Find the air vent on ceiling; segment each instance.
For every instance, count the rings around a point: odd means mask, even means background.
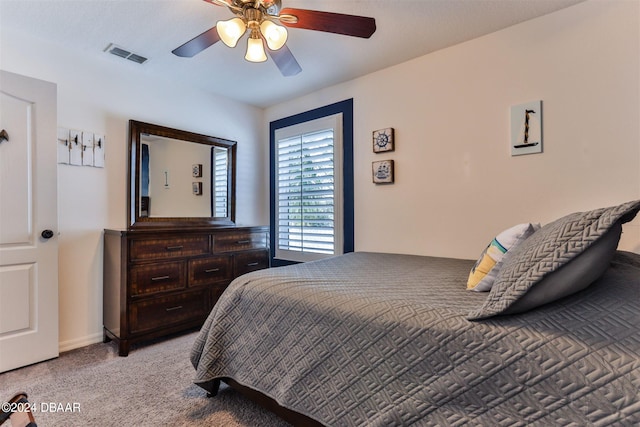
[[[106,47],[104,51],[125,59],[132,61],[139,64],[142,64],[148,60],[147,58],[140,55],[135,54],[112,43]]]

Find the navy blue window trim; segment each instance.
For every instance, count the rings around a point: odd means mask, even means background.
[[[278,266],[293,264],[296,262],[274,259],[276,240],[275,222],[277,217],[276,210],[276,191],[275,187],[276,177],[276,161],[275,156],[276,148],[275,133],[278,129],[337,114],[342,112],[343,122],[342,126],[343,130],[343,203],[344,217],[343,221],[344,235],[344,242],[343,253],[354,252],[354,184],[353,161],[353,99],[348,99],[336,103],[274,121],[270,123],[270,248],[271,266]]]

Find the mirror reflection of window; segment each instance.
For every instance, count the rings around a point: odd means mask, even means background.
[[[214,147],[212,149],[214,170],[212,188],[214,188],[214,198],[215,204],[212,210],[215,217],[224,217],[228,216],[228,196],[227,192],[228,184],[228,151],[226,148]]]
[[[139,215],[142,217],[149,217],[149,146],[146,144],[141,144],[141,155],[140,178],[140,191],[141,197],[140,210]]]

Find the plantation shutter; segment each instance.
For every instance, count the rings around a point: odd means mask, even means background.
[[[341,234],[339,217],[341,192],[337,191],[340,179],[339,175],[340,151],[335,149],[337,145],[336,117],[329,119],[322,119],[307,123],[303,128],[290,129],[290,134],[277,139],[277,239],[276,257],[290,260],[305,261],[343,253],[339,245],[342,239],[337,237]]]
[[[214,147],[214,193],[215,205],[214,217],[229,217],[228,202],[228,193],[227,189],[228,185],[228,149],[223,149]]]

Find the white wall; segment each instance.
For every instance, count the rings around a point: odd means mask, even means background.
[[[268,223],[267,197],[263,190],[264,176],[268,173],[265,160],[266,152],[261,134],[262,110],[193,90],[181,82],[161,81],[146,73],[144,68],[101,53],[73,54],[63,47],[4,28],[1,33],[0,68],[17,73],[53,82],[58,85],[58,122],[60,126],[106,134],[106,165],[105,169],[58,165],[59,255],[60,346],[61,351],[100,341],[102,336],[102,229],[126,227],[127,132],[129,118],[238,141],[237,219],[240,224],[261,225]]]
[[[600,1],[592,0],[534,20],[267,109],[265,129],[270,121],[348,98],[354,97],[355,250],[406,253],[467,258],[476,258],[495,233],[521,222],[549,222],[568,213],[593,209],[640,198],[640,2],[622,0]],[[544,154],[511,157],[509,146],[509,107],[533,100],[543,100]],[[376,187],[371,181],[371,161],[395,159],[396,184]],[[395,127],[396,152],[378,155],[372,153],[371,132],[385,127]],[[619,248],[640,252],[640,218],[625,226]]]

